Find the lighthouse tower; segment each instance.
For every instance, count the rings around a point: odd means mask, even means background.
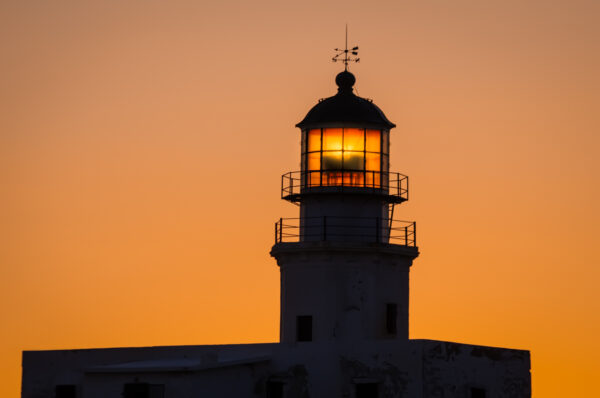
[[[349,52],[355,56],[356,47],[348,51],[347,47],[337,55],[344,55],[345,70],[336,76],[337,94],[318,102],[297,125],[301,133],[300,170],[285,173],[282,177],[281,195],[283,199],[299,206],[299,218],[278,219],[275,225],[275,243],[270,253],[277,261],[281,278],[280,341],[271,343],[40,351],[24,351],[23,356],[22,398],[54,397],[59,398],[190,398],[201,397],[306,398],[334,397],[349,398],[428,398],[449,397],[472,398],[531,398],[530,356],[528,351],[423,339],[408,339],[409,270],[418,254],[415,222],[398,220],[398,206],[408,199],[408,177],[390,170],[390,132],[395,126],[373,102],[355,95],[355,77],[347,69]]]
[[[282,198],[299,205],[299,218],[282,218],[275,224],[275,243],[270,254],[277,260],[281,275],[280,342],[285,343],[316,341],[345,342],[385,339],[408,339],[409,269],[418,254],[415,223],[394,219],[394,206],[408,200],[408,177],[390,170],[390,132],[395,126],[372,101],[354,94],[355,76],[346,69],[336,76],[337,94],[319,101],[296,126],[301,130],[301,170],[289,172],[282,176]]]

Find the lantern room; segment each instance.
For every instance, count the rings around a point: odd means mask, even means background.
[[[284,174],[282,178],[282,198],[295,202],[301,202],[306,195],[341,192],[367,193],[371,195],[384,195],[388,203],[399,203],[408,199],[408,178],[402,174],[389,172],[389,141],[390,129],[396,127],[372,101],[355,95],[353,87],[356,81],[354,75],[346,70],[336,75],[337,94],[319,101],[296,126],[301,129],[301,170]]]
[[[337,128],[331,127],[329,128],[313,128],[302,131],[302,148],[301,163],[306,187],[340,186],[381,188],[388,185],[389,157],[389,131],[382,129],[357,128],[353,127]]]

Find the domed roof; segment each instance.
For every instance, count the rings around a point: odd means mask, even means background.
[[[322,100],[309,111],[303,120],[295,126],[303,129],[307,128],[332,127],[339,126],[392,129],[396,125],[389,121],[384,114],[383,111],[369,100],[356,96],[353,92],[353,86],[356,80],[353,74],[347,71],[339,73],[336,77],[336,83],[338,86],[338,93],[334,96]]]

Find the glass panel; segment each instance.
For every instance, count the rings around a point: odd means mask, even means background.
[[[308,169],[309,171],[314,170],[320,170],[320,152],[314,152],[308,154]]]
[[[308,150],[309,152],[316,151],[320,151],[321,149],[321,130],[319,129],[313,129],[309,131]]]
[[[343,154],[343,166],[344,170],[364,170],[364,152],[359,152],[345,151]]]
[[[342,151],[331,151],[329,152],[323,152],[322,167],[323,170],[342,170]]]
[[[389,154],[389,130],[385,130],[387,131],[383,131],[382,139],[382,143],[383,153],[385,154]]]
[[[381,150],[381,142],[380,138],[381,132],[378,130],[367,130],[366,135],[366,151],[371,152],[380,152]]]
[[[352,129],[346,128],[345,130],[344,128],[343,147],[344,151],[348,150],[351,151],[364,151],[364,129]]]
[[[309,172],[309,178],[308,182],[309,186],[320,186],[321,184],[321,179],[320,181],[321,175],[320,171],[312,171],[314,172]]]
[[[380,155],[377,153],[367,153],[366,156],[366,168],[367,170],[380,171]]]
[[[342,150],[342,128],[330,128],[328,129],[323,129],[323,150],[338,151]]]
[[[373,187],[377,188],[381,188],[381,174],[378,172],[373,172]]]
[[[360,187],[364,186],[365,177],[364,172],[360,171],[351,171],[349,172],[345,172],[344,179],[344,185],[349,186],[360,186]]]
[[[365,174],[366,179],[365,182],[365,186],[368,187],[374,187],[375,181],[375,175],[377,172],[370,171],[366,171]]]
[[[326,186],[338,186],[342,185],[343,177],[343,173],[340,171],[330,171],[328,172],[323,172],[323,185]]]

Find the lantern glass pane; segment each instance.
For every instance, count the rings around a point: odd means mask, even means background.
[[[344,151],[343,158],[343,166],[344,170],[364,170],[365,164],[364,152],[350,151]]]
[[[367,130],[366,135],[366,151],[371,152],[380,152],[381,150],[381,134],[380,130]]]
[[[364,151],[365,142],[364,135],[364,129],[346,128],[344,129],[343,146],[344,151]]]
[[[320,152],[316,152],[312,153],[308,153],[308,169],[309,171],[316,170],[320,170]]]
[[[323,152],[322,167],[323,170],[342,170],[342,151],[331,151],[327,152]]]
[[[316,151],[320,151],[321,149],[321,130],[319,129],[313,129],[309,131],[308,144],[308,150],[309,152]]]
[[[381,164],[380,163],[380,154],[378,153],[367,153],[366,156],[366,170],[375,171],[380,171]]]
[[[343,129],[339,128],[330,128],[326,129],[323,129],[323,151],[342,151],[343,133]]]

